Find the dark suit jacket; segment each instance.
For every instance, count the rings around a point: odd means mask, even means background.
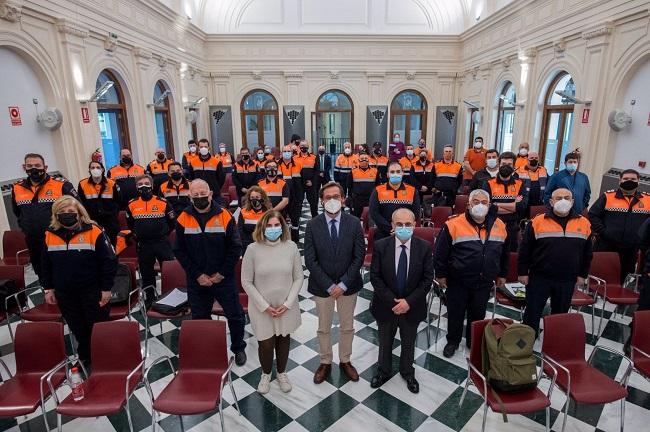
[[[323,184],[331,181],[331,177],[332,163],[331,156],[328,154],[323,155],[324,161],[324,166],[321,166],[320,161],[321,156],[316,152],[316,162],[315,167],[316,175],[321,179],[321,183]],[[324,177],[320,178],[320,171],[324,171]]]
[[[374,293],[370,309],[377,322],[383,322],[391,320],[395,315],[392,310],[396,303],[397,294],[396,287],[395,246],[396,237],[390,236],[374,243],[374,247],[370,275],[370,281],[374,289]],[[428,242],[417,237],[413,236],[411,240],[411,246],[407,280],[404,297],[411,308],[405,315],[407,321],[414,324],[426,319],[427,308],[426,301],[426,296],[432,285],[434,274],[433,257],[432,250]]]
[[[363,232],[360,221],[357,217],[342,212],[339,227],[337,249],[333,250],[330,238],[330,233],[328,223],[324,214],[319,215],[308,222],[306,229],[304,241],[304,251],[305,263],[310,273],[308,285],[308,290],[311,294],[321,297],[329,297],[327,289],[334,284],[341,282],[345,284],[347,288],[345,295],[350,295],[359,291],[363,285],[360,270],[364,260],[366,248]]]

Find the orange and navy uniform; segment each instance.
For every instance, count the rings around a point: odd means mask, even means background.
[[[592,229],[589,220],[572,210],[567,217],[561,218],[554,214],[553,210],[548,209],[546,213],[537,216],[528,224],[519,249],[518,260],[518,275],[523,276],[528,275],[554,281],[575,283],[577,276],[587,278],[592,258]]]
[[[234,165],[232,177],[233,182],[236,188],[238,197],[240,198],[246,194],[242,190],[242,188],[249,188],[257,184],[260,176],[259,175],[258,164],[250,158],[247,164],[244,160],[237,161]]]
[[[433,183],[433,172],[434,164],[429,160],[424,161],[424,164],[419,160],[411,165],[411,184],[415,186],[419,192],[422,186],[426,186],[430,191]]]
[[[119,164],[109,169],[107,177],[113,179],[119,185],[121,193],[121,201],[120,205],[121,209],[125,209],[129,202],[131,200],[137,197],[136,181],[135,179],[145,173],[145,169],[141,165],[134,164],[128,167]]]
[[[100,183],[95,183],[91,177],[80,180],[78,187],[78,192],[80,200],[88,212],[91,218],[106,230],[107,235],[113,244],[115,243],[117,234],[119,230],[118,216],[120,203],[120,191],[119,187],[115,181],[102,176]]]
[[[372,154],[369,158],[369,165],[376,168],[378,172],[378,181],[382,184],[387,182],[387,169],[389,161],[388,157],[384,155],[380,155]]]
[[[183,155],[181,163],[185,176],[189,176],[189,173],[191,161],[199,156],[197,152],[193,153],[188,151],[183,154]]]
[[[525,165],[516,170],[516,173],[519,178],[524,181],[528,181],[527,190],[528,188],[528,205],[530,206],[543,205],[543,198],[548,178],[548,174],[546,168],[542,166],[538,166],[535,170],[529,169]]]
[[[462,286],[492,285],[492,281],[499,277],[504,277],[508,274],[509,256],[510,252],[507,246],[507,232],[505,224],[497,218],[495,212],[491,211],[487,216],[483,224],[477,224],[467,212],[450,217],[444,224],[442,229],[436,240],[436,246],[434,264],[436,272],[436,277],[450,279],[452,284],[462,282]]]
[[[272,181],[267,178],[264,178],[258,182],[258,186],[260,186],[266,193],[269,198],[273,207],[275,207],[281,202],[283,198],[290,199],[290,194],[289,187],[285,181],[280,178],[276,178]]]
[[[357,166],[357,158],[354,154],[349,155],[341,154],[336,158],[333,170],[334,174],[334,180],[342,185],[346,185],[348,177],[353,169]]]
[[[365,203],[367,204],[372,192],[378,184],[378,172],[376,168],[370,167],[363,169],[358,167],[353,169],[348,179],[348,189],[352,198],[365,198]]]
[[[117,268],[117,259],[113,247],[105,233],[97,224],[82,224],[78,230],[71,230],[64,228],[56,230],[49,228],[45,233],[45,241],[43,254],[41,282],[44,289],[53,289],[58,292],[79,295],[97,292],[97,301],[99,301],[99,291],[111,291]]]
[[[496,177],[489,180],[484,184],[484,189],[490,194],[492,204],[503,203],[516,203],[516,210],[514,213],[498,215],[503,221],[507,224],[517,224],[523,215],[528,205],[528,195],[525,181],[513,176],[507,181],[502,180],[498,175]],[[518,197],[522,197],[520,201],[516,202]]]
[[[152,176],[154,182],[153,186],[153,190],[156,195],[159,192],[161,184],[168,180],[168,169],[170,164],[175,161],[171,159],[167,159],[161,163],[159,160],[154,160],[150,162],[147,166],[145,170],[146,174]]]
[[[635,248],[640,244],[639,231],[644,222],[650,218],[650,195],[644,192],[636,191],[634,195],[624,195],[620,189],[608,191],[601,195],[589,210],[589,218],[594,232],[598,238],[598,243],[606,250],[610,247],[622,247]]]
[[[462,182],[462,165],[456,161],[446,162],[443,160],[439,160],[433,164],[432,179],[432,186],[439,191],[455,194]]]
[[[180,214],[190,203],[189,182],[187,179],[183,178],[177,186],[171,179],[161,185],[159,195],[165,199],[172,207],[176,215]]]
[[[210,155],[203,157],[200,155],[190,161],[189,172],[190,170],[189,178],[190,180],[201,179],[207,182],[215,197],[219,197],[222,185],[224,184],[225,178],[225,172],[221,160],[215,156]]]
[[[218,287],[232,286],[234,282],[233,273],[235,266],[241,255],[241,244],[234,219],[229,212],[213,202],[208,213],[199,214],[193,206],[189,207],[178,216],[176,227],[176,242],[174,248],[174,255],[186,272],[188,286],[193,289],[198,287],[197,279],[201,274],[212,275],[219,272],[225,278]]]
[[[42,182],[36,186],[32,185],[31,181],[27,178],[14,183],[12,190],[12,205],[13,211],[18,220],[18,224],[27,237],[34,237],[39,238],[42,243],[46,228],[50,225],[52,214],[52,205],[59,198],[64,195],[68,195],[78,198],[78,195],[71,183],[62,178],[55,178],[46,174]]]
[[[232,173],[233,171],[233,158],[231,154],[228,152],[224,152],[226,153],[218,153],[218,154],[214,156],[216,157],[221,161],[223,168],[224,173]]]
[[[523,167],[525,167],[528,163],[528,156],[525,156],[517,155],[514,165],[515,170],[517,170]]]
[[[242,208],[239,215],[238,222],[238,227],[242,244],[242,255],[245,253],[247,246],[253,242],[252,234],[258,222],[267,210],[261,209],[258,212],[253,209],[248,209]]]
[[[433,153],[431,149],[424,147],[425,148],[420,148],[419,146],[414,149],[415,155],[419,155],[424,149],[426,152],[426,156],[427,160],[432,161],[433,161]]]
[[[420,215],[420,200],[419,195],[413,186],[402,182],[398,188],[394,189],[390,184],[380,185],[376,186],[371,195],[369,202],[369,208],[370,216],[377,226],[376,239],[387,237],[392,229],[391,224],[392,213],[399,208],[409,208],[415,215],[418,219]]]
[[[402,167],[404,181],[410,184],[413,184],[412,180],[410,176],[412,165],[418,161],[418,157],[414,156],[404,156],[399,159],[399,162]]]
[[[278,176],[280,174],[289,187],[291,197],[300,198],[300,203],[302,206],[302,180],[301,175],[302,167],[300,163],[295,160],[295,157],[292,157],[289,162],[285,162],[283,158],[278,161]]]
[[[170,231],[174,228],[175,218],[174,210],[166,199],[155,196],[148,200],[144,200],[141,196],[132,200],[129,204],[126,211],[127,221],[129,228],[135,235],[139,243],[153,242],[166,239]]]
[[[313,187],[318,176],[317,163],[317,158],[313,153],[308,153],[304,155],[300,153],[294,157],[301,166],[301,177],[303,182],[303,186],[306,187],[306,181],[311,180]]]

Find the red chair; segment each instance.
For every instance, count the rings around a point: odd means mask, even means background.
[[[456,195],[455,202],[453,208],[453,213],[456,214],[464,214],[467,209],[468,199],[468,195],[464,195],[458,194],[460,195]]]
[[[650,379],[650,310],[646,310],[644,311],[638,311],[634,313],[631,347],[631,355],[635,370],[647,379]]]
[[[241,273],[242,259],[240,258],[237,262],[234,269],[236,287],[237,287],[239,297],[239,301],[242,307],[245,314],[248,315],[248,294],[244,290],[241,281]],[[215,300],[212,310],[212,314],[219,316],[225,316],[225,313],[221,305]]]
[[[30,258],[26,243],[25,237],[22,231],[16,230],[7,230],[9,231],[4,231],[2,240],[3,254],[3,258],[0,262],[0,265],[26,265],[30,262]]]
[[[369,223],[369,207],[365,206],[367,207],[364,207],[361,214],[360,219],[362,223],[363,230],[366,237],[368,236],[368,232],[370,228]]]
[[[131,238],[127,242],[128,245],[125,249],[118,253],[118,259],[120,263],[124,263],[133,264],[137,269],[138,264],[137,245],[136,241]]]
[[[431,316],[430,311],[433,304],[434,297],[438,296],[439,300],[439,304],[436,327],[436,334],[434,344],[437,344],[440,329],[442,306],[445,305],[446,307],[446,299],[445,294],[443,290],[440,286],[438,282],[434,279],[432,288],[427,295],[427,314],[426,318],[427,330],[427,346],[430,347]]]
[[[16,329],[14,348],[16,364],[16,373],[12,376],[5,362],[0,359],[0,363],[10,378],[0,386],[0,417],[11,418],[31,414],[40,407],[47,432],[50,430],[44,406],[51,393],[46,383],[47,377],[66,363],[63,323],[43,322],[41,323],[21,323]],[[65,375],[62,371],[51,377],[52,388],[58,388],[64,380]]]
[[[514,300],[508,297],[499,290],[494,284],[493,291],[494,301],[493,305],[492,318],[495,319],[496,309],[497,305],[508,306],[518,309],[520,313],[520,321],[523,321],[523,314],[526,304],[525,300]],[[518,261],[518,252],[510,252],[509,263],[509,270],[506,279],[506,283],[514,283],[518,281],[518,273],[517,269]]]
[[[443,206],[439,207],[433,207],[432,209],[430,221],[432,225],[432,227],[437,228],[441,228],[442,226],[453,213],[451,207],[446,207]]]
[[[547,210],[547,207],[543,205],[540,205],[536,206],[530,206],[529,211],[529,219],[531,219],[531,220],[535,217],[540,214],[544,214]]]
[[[576,286],[573,293],[571,301],[571,307],[576,308],[576,312],[580,312],[581,308],[587,306],[591,306],[591,332],[593,336],[595,333],[595,306],[597,302],[596,298],[597,294],[596,292],[590,295],[585,289],[578,286]]]
[[[131,278],[131,285],[132,289],[129,294],[129,298],[127,302],[122,304],[114,304],[110,306],[109,321],[115,321],[127,318],[131,321],[132,319],[132,314],[138,306],[141,306],[142,296],[142,292],[143,292],[151,287],[143,287],[142,289],[137,286],[136,266],[128,262],[123,264],[125,264],[129,267]],[[146,314],[144,314],[146,320]]]
[[[374,247],[374,236],[376,231],[376,227],[372,227],[368,230],[367,239],[367,247],[363,265],[361,271],[362,269],[362,275],[370,269]]]
[[[435,229],[432,227],[415,227],[414,230],[413,235],[419,238],[428,242],[433,250],[435,249],[435,245],[436,237]]]
[[[118,213],[118,217],[119,229],[122,230],[129,230],[128,224],[127,222],[126,211],[119,211]]]
[[[227,195],[230,186],[234,185],[233,181],[232,180],[232,173],[226,173],[225,175],[225,179],[223,184],[221,187],[220,193],[226,193]]]
[[[627,394],[627,380],[632,369],[632,361],[622,354],[603,346],[596,345],[587,361],[584,357],[585,341],[585,327],[583,318],[577,314],[567,314],[548,315],[544,317],[544,334],[542,346],[542,356],[557,369],[557,385],[567,396],[564,412],[562,431],[565,429],[570,399],[583,404],[604,404],[621,400],[621,432],[624,427],[625,401]],[[617,355],[628,361],[629,365],[620,382],[615,381],[591,365],[593,354],[600,349]],[[544,371],[548,374],[551,369],[545,366]]]
[[[178,415],[192,415],[204,413],[219,409],[221,425],[221,431],[225,430],[222,408],[222,397],[224,384],[228,384],[232,393],[235,407],[240,414],[237,397],[232,384],[231,373],[234,357],[227,358],[226,322],[209,320],[187,320],[182,323],[181,327],[179,345],[179,367],[173,378],[153,402],[152,411],[152,431],[155,431],[157,412]],[[164,356],[155,360],[150,367],[163,361],[167,361],[174,371],[173,365],[168,357]]]
[[[623,305],[627,306],[636,304],[639,298],[639,294],[632,290],[623,287],[620,283],[620,263],[618,254],[615,252],[594,252],[589,275],[587,280],[596,282],[596,287],[590,285],[589,289],[596,292],[598,296],[603,298],[600,321],[597,335],[600,334],[604,316],[605,307],[607,302],[617,305]],[[616,308],[613,315],[616,316]]]
[[[462,405],[470,383],[476,387],[484,402],[482,432],[485,428],[488,406],[492,411],[504,414],[526,414],[544,410],[546,415],[546,430],[550,432],[550,416],[551,396],[554,386],[557,373],[549,363],[542,359],[543,370],[551,380],[551,384],[546,395],[537,387],[529,390],[513,393],[497,393],[489,384],[483,372],[482,344],[484,329],[492,320],[483,320],[472,322],[472,340],[469,357],[467,358],[468,374],[464,390],[458,406]],[[502,319],[506,323],[512,323],[512,320]],[[495,393],[499,396],[500,401],[496,398]]]
[[[61,428],[61,415],[76,417],[96,417],[108,415],[119,412],[125,406],[129,427],[133,432],[129,400],[139,384],[143,383],[151,397],[151,391],[144,373],[144,360],[141,353],[138,322],[120,321],[118,322],[103,322],[94,324],[91,342],[92,373],[83,384],[84,392],[84,398],[80,401],[74,401],[72,394],[61,401],[54,394],[59,432]]]

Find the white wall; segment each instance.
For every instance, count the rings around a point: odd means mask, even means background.
[[[30,152],[39,153],[44,156],[49,170],[57,170],[60,166],[57,160],[57,155],[53,133],[39,126],[36,120],[37,114],[33,99],[38,99],[40,111],[48,106],[48,100],[39,79],[30,65],[18,54],[5,48],[0,47],[0,63],[2,67],[2,76],[3,84],[0,88],[0,151],[2,158],[2,169],[0,169],[0,182],[25,176],[22,166],[24,155]],[[12,126],[9,117],[8,106],[19,106],[21,114],[22,126]]]
[[[615,145],[615,156],[612,166],[620,169],[633,168],[645,174],[650,174],[650,125],[648,124],[650,113],[650,58],[639,67],[629,83],[623,97],[623,105],[619,107],[632,115],[632,123],[630,127],[618,132]],[[647,164],[645,168],[640,168],[637,163],[644,160]],[[631,105],[631,100],[636,100],[635,105]]]

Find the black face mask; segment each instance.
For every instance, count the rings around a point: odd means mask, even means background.
[[[425,162],[426,160],[426,156],[420,156],[419,159],[421,162]]]
[[[61,213],[57,214],[57,219],[60,224],[65,227],[68,228],[75,226],[78,222],[78,214],[76,213]]]
[[[34,182],[39,183],[45,176],[45,170],[43,169],[36,168],[32,168],[26,171],[30,179]]]
[[[175,181],[181,180],[183,178],[183,174],[180,172],[174,172],[170,174],[170,178]]]
[[[142,198],[146,200],[150,199],[153,195],[153,191],[152,187],[148,186],[142,186],[137,188],[138,192],[138,193]]]
[[[318,151],[319,155],[323,155],[325,154],[325,150],[320,150]]]
[[[300,147],[300,151],[303,153],[307,153],[308,149],[307,147]]]
[[[528,162],[531,167],[537,167],[539,162],[538,160],[529,160]]]
[[[633,191],[637,189],[639,185],[640,184],[636,181],[632,180],[627,180],[619,184],[621,188],[622,189],[626,191]]]
[[[382,154],[382,150],[380,149],[375,149],[374,152],[375,155],[380,155]]]
[[[132,158],[129,156],[125,156],[121,158],[121,162],[126,165],[130,165],[132,162]]]
[[[192,202],[195,208],[199,210],[204,210],[210,206],[210,201],[209,197],[194,197],[196,198],[192,198]]]
[[[267,170],[267,176],[271,178],[275,178],[277,175],[277,170],[273,169],[269,170]]]
[[[261,208],[261,204],[262,204],[261,200],[257,199],[251,199],[250,201],[253,208],[257,209]]]
[[[159,154],[158,153],[157,158],[159,161],[163,161],[166,160],[166,156],[163,154]]]
[[[246,154],[241,156],[242,158],[242,160],[247,161],[250,159],[250,155]]]
[[[425,143],[420,143],[418,144],[419,148],[423,148],[425,147]]]
[[[513,174],[514,170],[512,166],[508,165],[504,165],[499,168],[499,175],[503,178],[507,178],[511,176]]]

